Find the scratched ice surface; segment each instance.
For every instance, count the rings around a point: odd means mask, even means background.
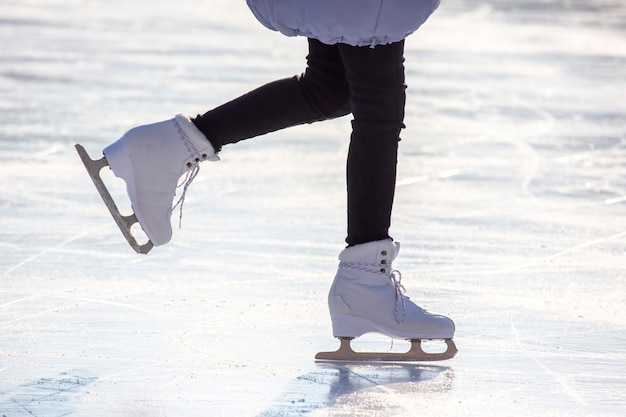
[[[344,236],[344,166],[350,118],[288,130],[224,149],[220,163],[206,163],[188,193],[182,223],[171,244],[139,257],[127,247],[74,153],[73,143],[81,142],[93,156],[133,125],[166,119],[179,112],[197,114],[268,81],[302,71],[307,42],[270,33],[256,23],[242,1],[25,0],[0,3],[0,417],[180,416],[626,416],[626,7],[621,0],[444,1],[439,11],[407,44],[407,126],[401,144],[393,236],[404,245],[395,265],[411,298],[427,308],[453,317],[457,325],[458,357],[446,362],[396,365],[314,363],[314,353],[335,348],[325,301]],[[389,350],[389,339],[366,336],[360,348]],[[107,176],[114,195],[127,210],[122,184]],[[396,340],[392,349],[407,347]]]

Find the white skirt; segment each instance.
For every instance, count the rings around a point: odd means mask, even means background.
[[[257,19],[266,27],[289,36],[304,36],[316,39],[327,44],[344,43],[356,46],[372,46],[400,41],[418,29],[439,6],[440,0],[247,0],[247,4]]]

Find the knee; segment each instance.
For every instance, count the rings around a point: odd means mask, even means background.
[[[311,106],[321,119],[327,119],[344,116],[351,112],[350,92],[347,83],[343,74],[337,75],[330,72],[325,72],[307,68],[306,72],[297,77],[303,94]]]

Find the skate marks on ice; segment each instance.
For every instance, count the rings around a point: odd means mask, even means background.
[[[530,359],[562,387],[562,392],[575,402],[586,407],[587,404],[582,395],[572,388],[567,378],[554,371],[547,365],[543,361],[539,359],[537,355],[525,348],[520,337],[520,335],[515,323],[511,322],[512,331],[514,338],[515,344],[519,349],[520,353],[524,356]]]
[[[606,243],[621,239],[626,237],[626,231],[607,236],[574,245],[555,253],[537,258],[521,264],[490,271],[483,272],[484,275],[495,275],[517,271],[526,268],[564,256],[576,251],[597,245]]]
[[[410,412],[406,405],[405,397],[408,393],[417,391],[421,394],[440,393],[450,390],[454,379],[454,372],[450,367],[418,364],[364,364],[333,362],[325,362],[316,364],[316,369],[293,380],[280,396],[276,398],[272,406],[260,413],[256,417],[265,417],[281,415],[302,415],[306,414],[317,415],[329,415],[324,409],[332,408],[332,415],[361,415],[394,416]]]
[[[445,179],[453,177],[458,175],[462,172],[458,169],[451,169],[431,174],[427,174],[406,178],[396,181],[396,187],[400,187],[409,185],[421,182],[434,180]]]
[[[411,87],[407,124],[420,128],[403,141],[397,220],[405,241],[426,242],[401,262],[424,278],[411,291],[431,305],[448,309],[459,323],[461,352],[449,368],[421,365],[313,364],[313,352],[337,347],[326,326],[322,277],[336,253],[325,249],[335,220],[333,211],[318,211],[318,225],[307,235],[271,232],[279,243],[242,254],[242,234],[228,223],[255,231],[256,221],[240,203],[257,204],[247,178],[266,171],[268,191],[274,189],[270,176],[312,171],[327,193],[328,161],[334,142],[321,140],[317,166],[285,158],[278,164],[257,163],[259,150],[276,155],[297,142],[279,138],[233,152],[217,172],[230,204],[211,225],[211,238],[195,231],[153,257],[134,257],[115,236],[101,240],[93,231],[112,227],[100,214],[102,202],[94,200],[94,227],[76,222],[75,211],[91,214],[93,190],[82,172],[67,171],[76,161],[71,145],[86,136],[95,150],[131,124],[173,111],[195,110],[239,92],[241,85],[287,74],[275,58],[270,66],[257,65],[282,48],[266,47],[283,40],[258,29],[258,41],[248,47],[243,40],[255,26],[247,20],[229,34],[232,41],[225,56],[221,34],[237,17],[232,3],[221,0],[206,13],[192,13],[189,1],[173,11],[157,4],[94,2],[94,8],[58,8],[50,2],[4,2],[5,31],[13,40],[1,65],[7,78],[2,146],[4,227],[2,265],[3,350],[13,352],[1,368],[0,417],[42,416],[159,415],[159,407],[177,416],[253,415],[368,416],[462,415],[467,416],[623,416],[626,387],[623,272],[624,159],[623,39],[589,25],[601,17],[623,26],[624,7],[616,0],[597,2],[529,2],[496,1],[467,13],[476,1],[445,2],[426,28],[407,43],[407,55],[420,64],[408,67]],[[204,320],[216,327],[202,339],[214,357],[194,352],[194,331],[181,332],[184,349],[168,349],[175,328],[195,328]],[[223,273],[218,256],[195,260],[187,248],[207,247],[228,259],[230,288],[207,278],[207,262]],[[98,381],[60,393],[64,370],[85,368],[98,373]],[[90,339],[103,341],[84,360],[74,354],[60,369],[60,358],[46,353],[81,349]],[[302,296],[298,304],[263,306],[278,286],[286,293],[275,300]],[[244,330],[257,344],[264,339],[266,356],[261,358],[232,329]],[[300,195],[274,200],[297,210],[310,201]],[[500,17],[508,7],[525,18],[524,24]],[[207,302],[169,304],[175,299],[207,297]],[[50,147],[50,132],[65,131],[62,141]],[[52,395],[42,403],[28,400],[41,390]],[[170,62],[161,58],[170,45],[178,58]],[[168,88],[160,88],[179,71],[186,73]],[[174,32],[162,29],[165,22],[183,23]],[[217,97],[188,93],[213,89]],[[92,117],[94,102],[106,117]],[[25,354],[20,347],[27,344],[39,357]],[[243,317],[249,303],[262,307]],[[293,271],[297,279],[276,281]],[[237,303],[218,304],[236,294]],[[151,411],[142,410],[148,397]],[[308,280],[300,276],[304,263]]]
[[[153,248],[153,244],[149,239],[147,243],[140,245],[131,232],[131,227],[139,221],[134,213],[128,216],[125,216],[121,214],[99,174],[100,170],[108,165],[106,157],[96,160],[90,158],[83,146],[76,144],[75,147],[87,171],[103,201],[108,209],[123,235],[131,247],[139,254],[147,254]]]
[[[62,417],[73,413],[72,403],[77,399],[83,396],[85,387],[97,380],[97,377],[92,376],[85,370],[73,370],[66,372],[62,372],[58,375],[53,377],[43,377],[37,380],[21,385],[10,391],[0,392],[0,417]]]
[[[515,352],[511,357],[517,356],[516,360],[529,362],[526,367],[518,367],[518,372],[523,372],[526,386],[541,387],[548,396],[542,398],[536,397],[538,401],[558,400],[561,404],[567,403],[582,410],[592,411],[592,415],[623,415],[615,414],[617,404],[623,404],[624,396],[626,361],[626,354],[623,350],[625,339],[619,326],[603,325],[589,326],[586,322],[566,325],[555,323],[546,326],[546,335],[537,335],[527,323],[513,320],[510,324],[510,348]],[[528,388],[519,387],[520,392]]]
[[[88,231],[82,232],[65,239],[53,246],[49,246],[37,253],[28,257],[22,261],[20,261],[11,266],[1,274],[5,277],[11,274],[15,271],[24,266],[36,260],[49,253],[57,251],[61,249],[68,244],[81,239],[107,227],[107,224],[102,226],[96,227]],[[1,308],[4,305],[0,305]]]

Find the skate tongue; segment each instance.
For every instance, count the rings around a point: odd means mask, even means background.
[[[178,188],[183,187],[183,191],[179,199],[176,204],[172,208],[173,212],[176,208],[176,207],[180,205],[179,212],[179,228],[181,228],[182,224],[183,206],[186,195],[188,188],[199,172],[200,168],[198,164],[188,166],[185,177],[177,187]]]

